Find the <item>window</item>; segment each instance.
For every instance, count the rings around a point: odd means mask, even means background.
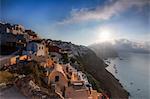
[[[59,80],[59,76],[55,76],[55,82],[58,82]]]
[[[16,26],[16,30],[19,30],[18,26],[17,28]]]

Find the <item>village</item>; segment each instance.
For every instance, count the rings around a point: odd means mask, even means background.
[[[13,75],[10,81],[0,83],[0,87],[1,87],[8,84],[8,85],[12,85],[18,88],[23,95],[29,98],[34,99],[110,99],[107,95],[92,88],[92,84],[89,81],[85,73],[84,73],[77,67],[80,67],[78,61],[73,53],[73,50],[68,47],[66,47],[62,46],[61,41],[55,41],[55,42],[50,39],[43,39],[38,36],[35,32],[31,30],[27,30],[21,25],[15,24],[17,25],[12,25],[8,23],[0,23],[0,35],[1,43],[0,41],[1,49],[1,54],[10,54],[0,59],[0,71],[1,73],[5,72],[9,72]],[[67,42],[65,43],[69,43],[71,42]]]

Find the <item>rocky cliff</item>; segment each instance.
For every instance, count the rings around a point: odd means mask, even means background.
[[[93,85],[93,88],[97,89],[99,91],[107,93],[114,99],[116,99],[120,98],[127,99],[128,97],[128,93],[122,86],[116,78],[109,72],[104,68],[108,65],[106,65],[103,60],[96,56],[96,55],[93,51],[88,48],[84,46],[73,45],[75,44],[59,41],[60,47],[71,49],[72,53],[76,58],[79,64],[80,64],[78,68],[79,69],[86,73],[90,81]]]
[[[71,53],[73,58],[77,61],[77,65],[78,64],[76,68],[79,70],[80,70],[85,73],[88,77],[90,82],[91,82],[94,89],[96,89],[101,92],[105,93],[114,99],[122,98],[124,99],[128,98],[128,94],[126,90],[124,90],[124,89],[117,79],[110,73],[105,69],[106,65],[102,59],[96,56],[96,55],[93,51],[88,48],[84,46],[72,44],[71,42],[66,42],[54,40],[48,39],[40,39],[43,40],[47,44],[51,44],[56,45],[61,48],[64,49],[69,49]]]
[[[128,98],[128,94],[126,90],[124,90],[124,89],[117,79],[110,73],[105,69],[106,66],[104,62],[95,55],[95,53],[93,53],[92,51],[88,53],[80,56],[78,57],[77,57],[80,62],[87,73],[91,74],[98,82],[99,83],[99,87],[103,90],[110,94],[111,97],[116,99],[117,98],[126,98],[124,99]]]

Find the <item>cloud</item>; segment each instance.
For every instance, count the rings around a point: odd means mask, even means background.
[[[87,21],[94,20],[107,20],[116,15],[121,14],[119,13],[123,12],[132,7],[142,8],[145,5],[149,3],[150,4],[149,0],[109,0],[109,2],[105,4],[103,5],[105,6],[98,6],[94,9],[83,8],[79,9],[72,9],[71,13],[70,11],[70,16],[58,24],[64,24],[75,23]]]

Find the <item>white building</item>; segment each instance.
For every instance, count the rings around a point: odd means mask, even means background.
[[[23,34],[25,32],[25,28],[21,25],[15,24],[16,25],[12,25],[8,23],[0,23],[0,32],[3,33],[11,33],[16,35],[17,34]]]
[[[42,56],[45,56],[47,53],[45,45],[42,43],[34,42],[30,42],[27,44],[26,51],[23,51],[23,54],[28,55]]]
[[[7,31],[14,34],[23,34],[25,32],[25,28],[21,25],[16,24],[12,26],[10,30],[9,28]]]

